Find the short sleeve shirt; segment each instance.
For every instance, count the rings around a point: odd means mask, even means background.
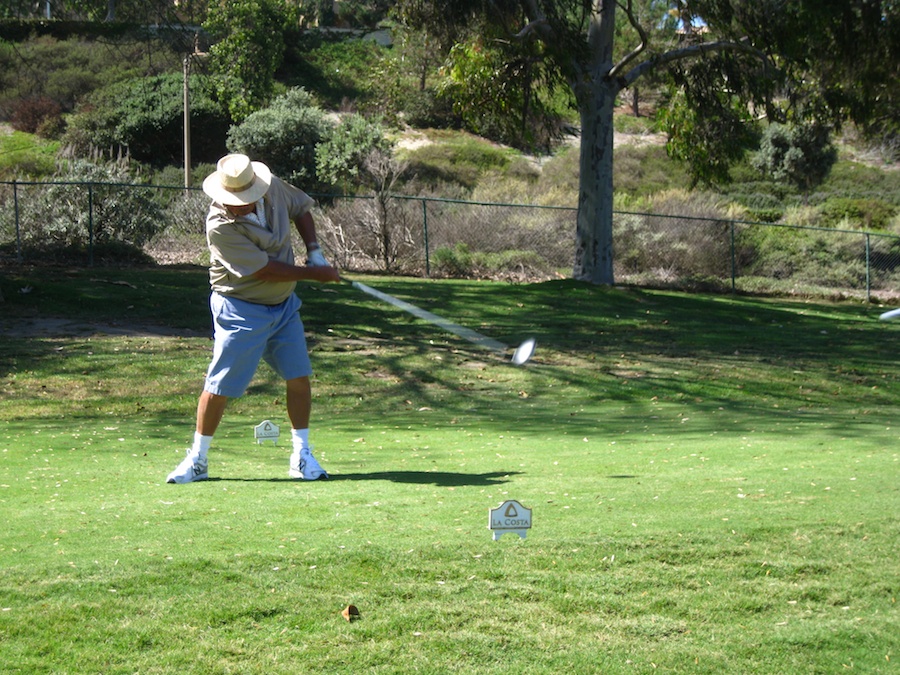
[[[267,265],[271,259],[294,265],[294,256],[291,241],[294,219],[308,213],[314,202],[306,193],[274,176],[269,189],[260,203],[264,209],[265,218],[233,216],[220,204],[213,202],[210,207],[206,223],[208,244],[211,256],[210,283],[212,290],[224,295],[259,304],[272,305],[280,304],[294,292],[296,282],[274,282],[257,280],[252,275]]]

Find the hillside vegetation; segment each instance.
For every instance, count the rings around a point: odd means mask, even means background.
[[[277,79],[275,104],[237,124],[219,112],[201,60],[191,74],[193,185],[210,172],[217,157],[231,149],[235,138],[257,138],[290,117],[299,127],[286,136],[274,136],[266,142],[283,154],[294,173],[285,175],[313,193],[371,194],[378,181],[357,167],[353,136],[339,136],[352,120],[363,119],[389,142],[393,162],[380,179],[395,194],[439,197],[487,203],[574,207],[578,191],[578,132],[572,127],[557,142],[539,152],[510,146],[463,129],[460,118],[434,95],[435,70],[425,88],[398,64],[398,50],[369,40],[336,38],[309,33],[289,45]],[[184,180],[179,154],[181,116],[180,59],[160,43],[140,48],[108,45],[90,52],[82,39],[33,38],[9,50],[0,49],[3,89],[0,114],[7,124],[0,136],[0,180],[45,179],[58,174],[82,181],[87,174],[80,161],[115,160],[116,170],[104,173],[126,182],[179,186]],[[755,167],[751,152],[732,168],[727,185],[694,186],[684,165],[670,158],[653,110],[666,102],[645,91],[640,117],[623,104],[616,116],[615,209],[700,219],[758,222],[865,231],[900,237],[900,172],[873,149],[857,144],[850,132],[837,140],[838,159],[825,180],[808,194],[788,182],[767,177]],[[765,275],[789,274],[779,256],[806,254],[781,235],[749,241],[749,247],[772,249],[759,273]],[[315,173],[316,147],[326,143],[347,153],[348,169],[336,184]],[[37,68],[47,71],[43,97],[30,95],[28,81]],[[632,267],[639,270],[650,250],[636,239]],[[175,217],[189,224],[199,217],[198,206],[179,209]],[[880,252],[893,270],[900,245]],[[258,157],[279,167],[276,157],[256,151]],[[79,68],[94,68],[90,77],[76,78]],[[626,241],[618,258],[624,261],[630,245]],[[129,70],[121,67],[124,55],[131,59]],[[849,276],[858,278],[866,272],[855,269]],[[287,107],[278,101],[302,101]],[[144,76],[134,76],[142,64]]]

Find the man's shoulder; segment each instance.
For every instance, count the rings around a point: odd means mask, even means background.
[[[314,201],[307,193],[288,182],[273,175],[269,190],[267,193],[266,198],[273,202],[282,201],[291,205],[294,209],[299,208],[304,209],[309,207]]]

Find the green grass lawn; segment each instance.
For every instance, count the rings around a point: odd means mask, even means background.
[[[256,445],[252,426],[269,418],[288,432],[281,383],[264,365],[246,397],[233,401],[210,453],[210,481],[180,486],[163,483],[191,438],[196,400],[210,353],[204,269],[25,270],[3,273],[0,349],[0,671],[14,673],[779,673],[894,672],[900,655],[900,564],[897,559],[900,449],[900,322],[878,322],[882,307],[593,287],[568,280],[530,285],[367,277],[364,282],[513,346],[531,334],[539,343],[533,361],[521,368],[346,286],[300,287],[315,371],[312,441],[332,480],[308,483],[287,480],[288,443]],[[533,527],[524,541],[510,533],[493,542],[487,512],[509,498],[533,509]],[[14,332],[15,327],[49,318],[68,320],[67,335]],[[361,618],[349,624],[340,614],[349,602],[359,607]]]

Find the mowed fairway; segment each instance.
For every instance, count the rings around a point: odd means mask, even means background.
[[[256,445],[252,427],[267,418],[288,430],[281,382],[263,365],[247,397],[233,402],[210,453],[210,481],[185,486],[163,483],[187,446],[210,348],[204,269],[5,272],[0,350],[0,672],[17,673],[895,673],[900,655],[900,561],[900,322],[878,321],[882,306],[601,288],[564,280],[530,285],[363,277],[372,286],[513,346],[532,334],[539,344],[533,360],[521,368],[346,286],[300,287],[315,370],[312,443],[333,479],[305,484],[287,479],[288,443]],[[493,542],[487,512],[509,498],[533,510],[533,527],[523,541],[510,533]],[[351,602],[361,618],[349,623],[340,613]]]

